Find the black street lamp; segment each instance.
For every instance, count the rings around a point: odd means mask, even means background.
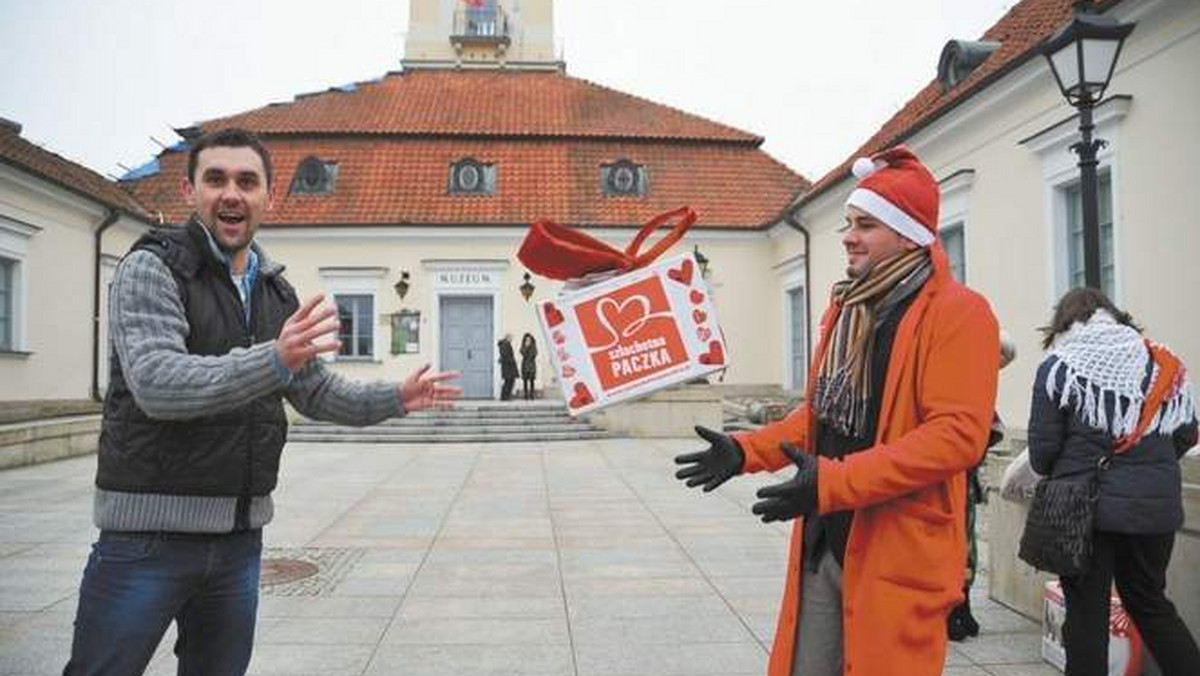
[[[1091,13],[1093,3],[1082,0],[1075,2],[1073,19],[1042,46],[1041,52],[1046,58],[1062,93],[1069,103],[1079,110],[1080,141],[1070,147],[1078,156],[1081,175],[1080,189],[1082,206],[1085,285],[1097,289],[1101,289],[1099,227],[1097,187],[1097,153],[1107,142],[1093,138],[1093,108],[1100,101],[1113,73],[1123,42],[1133,29],[1135,24],[1122,24],[1109,17]]]

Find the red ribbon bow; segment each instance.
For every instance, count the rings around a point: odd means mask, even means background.
[[[529,270],[548,278],[560,280],[580,278],[591,273],[614,270],[625,272],[646,266],[680,240],[685,232],[697,219],[696,212],[685,206],[656,216],[645,223],[623,252],[577,229],[562,225],[547,219],[540,220],[532,224],[516,256]],[[652,232],[668,225],[672,229],[647,251],[639,253],[639,249]]]

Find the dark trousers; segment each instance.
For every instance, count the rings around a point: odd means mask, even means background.
[[[1091,570],[1080,576],[1061,578],[1067,608],[1063,630],[1068,676],[1091,676],[1108,673],[1109,605],[1110,588],[1114,580],[1123,604],[1137,627],[1149,652],[1153,656],[1164,676],[1182,676],[1195,673],[1200,661],[1200,651],[1173,605],[1165,596],[1165,577],[1175,537],[1173,533],[1157,535],[1136,535],[1096,532]]]
[[[523,381],[523,389],[524,399],[529,400],[534,399],[534,377],[527,377],[522,379]]]
[[[503,377],[502,379],[501,400],[510,400],[512,397],[515,381],[515,377]]]
[[[261,530],[225,535],[138,534],[102,531],[90,554],[81,585],[70,660],[64,670],[64,676],[129,676],[143,673],[170,623],[176,621],[178,637],[174,647],[180,676],[241,676],[247,669],[253,647],[261,563]]]

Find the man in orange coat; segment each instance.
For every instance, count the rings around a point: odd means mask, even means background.
[[[937,238],[939,189],[929,170],[903,145],[854,164],[859,183],[848,199],[843,240],[848,260],[847,279],[836,284],[823,319],[805,402],[784,419],[753,432],[729,436],[699,427],[696,432],[710,444],[707,450],[678,456],[678,478],[709,491],[741,472],[774,471],[794,463],[797,471],[791,480],[761,489],[752,511],[765,521],[794,520],[786,586],[769,666],[769,676],[940,676],[946,652],[948,611],[962,598],[965,554],[966,472],[980,461],[992,423],[998,370],[999,329],[986,299],[953,280],[946,255]]]

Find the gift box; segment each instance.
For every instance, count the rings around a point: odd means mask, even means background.
[[[709,291],[692,254],[684,254],[615,276],[539,304],[539,318],[554,370],[558,374],[570,414],[577,415],[646,394],[723,369],[727,362],[726,347]]]
[[[1118,595],[1114,589],[1110,598],[1109,631],[1109,667],[1107,672],[1108,676],[1148,676],[1159,673],[1144,650],[1140,635],[1124,608]],[[1065,652],[1062,633],[1066,612],[1064,596],[1059,581],[1053,580],[1046,583],[1044,593],[1042,644],[1041,652],[1043,659],[1061,671],[1065,670]]]

